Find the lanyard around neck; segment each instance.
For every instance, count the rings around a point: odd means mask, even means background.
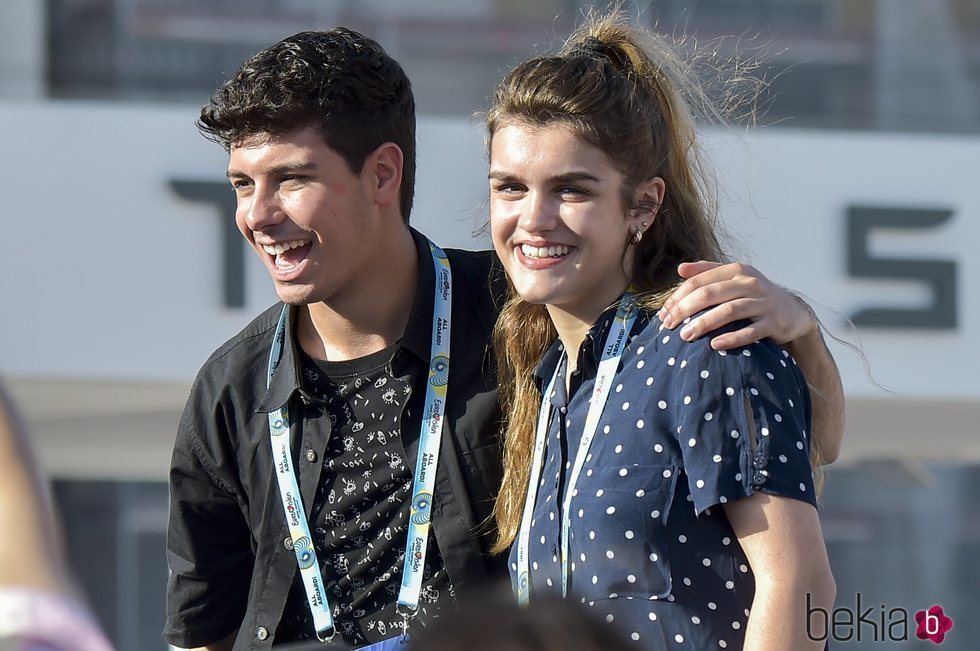
[[[430,240],[429,245],[435,269],[435,281],[430,360],[425,401],[413,487],[402,579],[396,610],[403,618],[404,626],[417,613],[423,578],[436,470],[439,453],[449,375],[449,367],[452,279],[449,261],[445,253]],[[336,631],[293,464],[289,438],[290,426],[287,403],[268,415],[273,456],[282,504],[318,638],[322,643],[331,640]],[[268,386],[283,354],[287,322],[288,306],[283,306],[270,351],[267,380]]]
[[[636,297],[630,292],[626,292],[621,299],[616,315],[607,337],[600,360],[582,436],[565,491],[561,515],[561,545],[562,595],[566,596],[568,583],[568,549],[569,545],[571,502],[579,476],[583,467],[609,394],[609,389],[615,376],[626,345],[627,337],[636,319]],[[517,590],[519,603],[526,604],[530,597],[530,582],[528,554],[531,524],[540,478],[552,407],[551,402],[561,366],[560,360],[542,396],[542,402],[539,413],[527,494],[518,536],[517,558],[518,570]]]

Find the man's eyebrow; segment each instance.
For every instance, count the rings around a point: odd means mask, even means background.
[[[318,170],[318,165],[313,162],[307,162],[303,163],[286,163],[274,166],[264,171],[267,175],[280,176],[292,173],[303,172],[310,172]],[[227,178],[248,178],[249,175],[233,168],[229,168],[226,173]]]

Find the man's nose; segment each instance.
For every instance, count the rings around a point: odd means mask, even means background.
[[[281,222],[285,216],[279,199],[277,188],[256,184],[252,193],[247,199],[245,205],[239,204],[239,209],[244,211],[244,220],[249,229],[253,231],[260,231],[269,226]]]

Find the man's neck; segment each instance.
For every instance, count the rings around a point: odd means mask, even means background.
[[[403,234],[394,238],[391,246],[386,247],[369,277],[361,278],[356,288],[324,301],[300,307],[297,328],[298,342],[304,351],[315,358],[333,361],[356,359],[379,351],[393,344],[404,335],[415,299],[418,271],[418,253],[410,231],[405,228]]]

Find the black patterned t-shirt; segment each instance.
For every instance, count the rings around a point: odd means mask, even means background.
[[[396,347],[392,347],[352,361],[324,362],[302,354],[303,382],[308,392],[320,401],[333,427],[324,461],[324,471],[311,511],[310,525],[337,631],[336,643],[361,647],[400,634],[402,618],[395,610],[402,577],[412,485],[412,472],[406,464],[400,442],[402,413],[412,391],[408,383],[392,375],[390,362]],[[431,530],[418,616],[412,627],[430,621],[455,602],[455,594]],[[300,575],[296,574],[276,636],[276,643],[311,639],[315,636],[312,618]]]

